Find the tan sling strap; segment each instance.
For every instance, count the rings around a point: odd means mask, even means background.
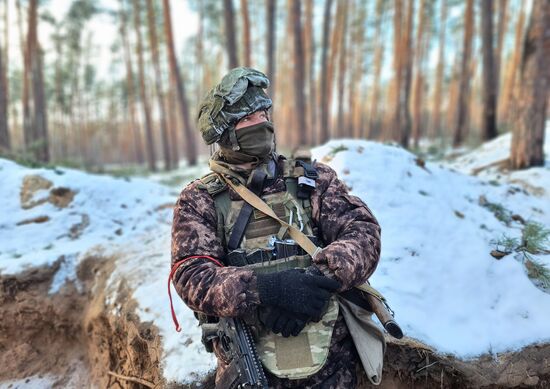
[[[244,200],[255,208],[279,222],[283,226],[287,228],[290,236],[314,259],[315,257],[322,249],[314,244],[305,234],[295,227],[280,219],[270,207],[261,199],[243,185],[236,185],[231,179],[227,178],[222,174],[220,175],[235,192],[237,192],[241,197]],[[358,289],[373,296],[379,300],[385,303],[385,299],[380,292],[379,292],[367,283],[365,283],[356,287]]]

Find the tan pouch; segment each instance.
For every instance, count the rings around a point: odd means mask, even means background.
[[[279,334],[275,334],[263,327],[256,344],[258,355],[265,369],[277,377],[292,379],[304,379],[318,372],[326,363],[330,347],[334,326],[338,317],[339,305],[335,297],[331,297],[327,311],[319,322],[310,323],[302,330],[298,336],[286,338]]]
[[[382,330],[375,324],[371,317],[372,313],[362,308],[343,298],[338,297],[338,301],[347,326],[361,360],[363,367],[368,378],[372,384],[377,385],[381,384],[382,375],[383,361],[386,345]]]

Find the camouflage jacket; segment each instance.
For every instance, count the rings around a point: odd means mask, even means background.
[[[345,185],[331,168],[321,163],[315,163],[319,176],[316,183],[316,188],[311,195],[312,213],[312,222],[325,246],[315,258],[315,262],[327,276],[334,278],[342,284],[341,290],[347,290],[354,286],[365,282],[374,271],[378,262],[381,248],[380,235],[380,228],[376,219],[366,204],[357,197],[349,194]],[[173,280],[177,293],[191,309],[212,316],[234,317],[243,315],[256,307],[260,303],[256,284],[256,278],[252,270],[234,267],[220,267],[205,259],[197,259],[184,262],[174,274]],[[217,217],[214,200],[208,192],[200,186],[200,181],[196,180],[183,189],[175,206],[173,219],[171,252],[172,256],[172,265],[188,256],[207,255],[222,261],[228,251],[217,235]],[[262,195],[275,193],[287,190],[282,174],[282,164],[284,157],[279,156],[277,178],[263,190]],[[346,337],[347,330],[340,316],[335,332],[343,334],[340,338]],[[229,189],[231,198],[235,200],[240,199],[238,195]],[[337,349],[337,345],[331,344],[331,352]],[[343,340],[336,336],[332,343]]]

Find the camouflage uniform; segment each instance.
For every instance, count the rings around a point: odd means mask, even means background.
[[[319,175],[315,189],[311,196],[312,210],[312,221],[326,247],[316,257],[314,261],[327,276],[334,278],[342,284],[342,291],[365,282],[375,270],[380,254],[380,228],[377,221],[367,206],[358,198],[348,194],[346,186],[339,180],[332,168],[317,162],[316,167]],[[178,294],[191,309],[213,316],[231,317],[244,315],[257,307],[260,302],[254,272],[249,269],[233,267],[219,267],[204,258],[186,261],[175,273],[173,279]],[[175,207],[172,231],[172,264],[193,255],[207,255],[222,260],[227,253],[226,247],[217,235],[217,217],[214,200],[197,180],[188,185],[181,193]],[[271,387],[296,387],[351,388],[356,386],[356,364],[359,358],[341,314],[339,314],[332,337],[328,361],[319,372],[304,380],[287,380],[268,375]],[[285,191],[286,187],[282,174],[283,156],[278,156],[278,177],[263,190],[262,195]],[[214,344],[218,362],[218,375],[227,365],[218,349]],[[240,199],[238,195],[229,189],[232,201]]]

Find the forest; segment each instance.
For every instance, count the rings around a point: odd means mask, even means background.
[[[0,4],[0,154],[27,163],[48,163],[102,170],[107,163],[134,167],[144,170],[173,169],[181,163],[196,164],[198,155],[208,153],[196,131],[196,109],[202,97],[229,69],[244,65],[264,70],[272,82],[268,91],[274,102],[272,114],[280,150],[319,145],[333,138],[354,138],[393,141],[406,148],[436,154],[445,148],[475,145],[508,131],[514,132],[509,158],[502,162],[517,169],[543,164],[544,125],[548,100],[550,7],[547,0],[399,0],[391,1],[329,0],[279,1],[189,0],[181,13],[173,14],[170,0],[69,1],[3,0]],[[181,23],[197,27],[183,40],[174,34]],[[98,34],[98,26],[108,26],[117,33],[107,36]]]

